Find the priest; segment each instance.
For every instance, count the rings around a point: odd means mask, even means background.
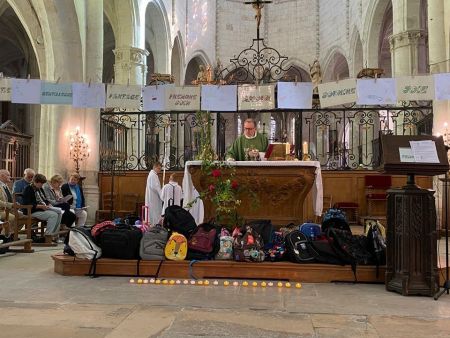
[[[257,132],[256,123],[253,119],[249,118],[244,121],[244,133],[235,140],[228,152],[226,159],[231,161],[235,160],[238,161],[255,160],[259,159],[259,152],[265,152],[268,146],[268,140],[266,136]]]
[[[153,164],[153,168],[148,175],[145,196],[145,205],[148,209],[148,215],[141,215],[152,225],[158,224],[162,214],[162,201],[160,197],[161,189],[161,184],[158,175],[161,171],[162,166],[160,162],[156,162]]]

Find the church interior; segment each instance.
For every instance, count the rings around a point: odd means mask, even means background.
[[[4,318],[0,337],[122,337],[126,334],[136,337],[273,337],[444,337],[450,335],[448,245],[450,134],[450,5],[448,0],[84,0],[0,0],[0,187],[0,211],[0,277],[0,306]],[[181,188],[180,202],[175,202],[175,189],[168,201],[188,209],[197,223],[226,223],[235,246],[234,226],[270,220],[272,233],[286,234],[304,224],[323,224],[335,210],[341,210],[353,238],[365,237],[376,228],[384,242],[384,262],[325,264],[316,257],[315,262],[267,259],[263,263],[245,253],[246,261],[221,261],[208,258],[145,260],[137,256],[127,260],[105,256],[88,260],[66,254],[70,236],[75,232],[68,225],[49,235],[51,219],[38,219],[36,205],[23,208],[14,205],[26,192],[16,193],[15,183],[25,179],[31,167],[35,178],[45,175],[48,184],[60,178],[74,198],[71,211],[84,228],[119,219],[138,225],[144,235],[164,214],[162,187],[172,184]],[[249,142],[256,136],[267,140],[263,150],[244,145],[245,161],[231,152],[237,140]],[[157,203],[163,206],[153,221],[152,172],[158,184]],[[99,236],[111,229],[102,228]]]

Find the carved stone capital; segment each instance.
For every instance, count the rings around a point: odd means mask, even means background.
[[[395,50],[395,49],[407,46],[415,46],[421,43],[425,43],[427,36],[426,30],[409,30],[393,35],[389,37],[390,47],[391,50]]]
[[[113,50],[114,56],[115,54],[115,59],[116,63],[120,63],[125,62],[134,65],[146,65],[146,58],[149,53],[147,50],[133,47],[120,47]]]

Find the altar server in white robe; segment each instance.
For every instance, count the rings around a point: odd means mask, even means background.
[[[204,206],[203,202],[199,197],[198,199],[199,195],[198,190],[194,189],[192,194],[192,198],[197,202],[193,203],[192,207],[188,210],[195,220],[197,225],[203,223],[204,217]]]
[[[169,182],[163,186],[161,193],[161,198],[163,202],[162,214],[164,215],[165,211],[165,210],[168,206],[175,205],[181,206],[182,193],[182,189],[180,185],[175,181],[175,175],[174,173],[170,175]]]
[[[149,216],[149,221],[152,226],[158,223],[161,217],[162,213],[162,201],[160,197],[161,189],[161,184],[158,175],[161,171],[162,166],[160,162],[155,162],[152,169],[148,175],[145,196],[145,204],[148,208]]]

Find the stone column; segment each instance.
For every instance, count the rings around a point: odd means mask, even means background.
[[[91,150],[89,158],[83,164],[80,171],[81,175],[86,177],[83,185],[86,201],[86,205],[90,206],[88,213],[88,224],[94,224],[95,214],[99,204],[99,198],[98,175],[100,159],[99,156],[100,132],[100,111],[97,109],[85,109],[83,114],[81,126],[81,132],[87,135]],[[86,48],[85,65],[86,72],[85,79],[88,82],[90,78],[93,82],[101,82],[102,78],[103,64],[103,0],[93,1],[88,0],[85,2],[86,10],[86,39],[85,44]]]
[[[426,38],[426,34],[425,30],[416,29],[404,31],[393,35],[389,38],[392,61],[392,76],[414,75],[419,73],[418,69],[419,49],[420,46],[425,44]]]
[[[147,50],[134,47],[119,47],[113,50],[115,57],[115,63],[114,67],[115,75],[115,83],[122,84],[136,84],[145,85],[146,73],[147,73],[146,58],[149,53]]]

